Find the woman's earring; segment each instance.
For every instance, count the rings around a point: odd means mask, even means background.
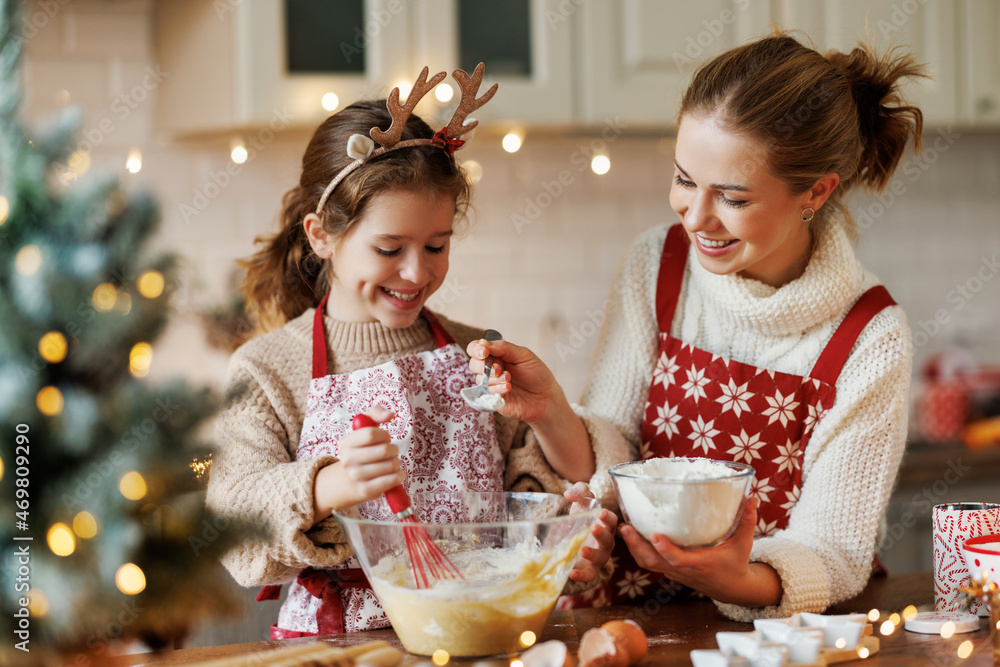
[[[800,217],[803,222],[809,222],[813,219],[815,212],[813,208],[807,206],[801,213]]]

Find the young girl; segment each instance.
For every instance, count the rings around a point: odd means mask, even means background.
[[[640,567],[624,567],[625,552],[609,584],[579,603],[639,601],[651,595],[665,603],[674,592],[660,583],[664,576],[713,598],[726,615],[741,620],[822,610],[861,591],[872,572],[877,532],[905,446],[912,343],[905,316],[875,276],[858,263],[850,242],[855,230],[843,197],[856,186],[884,189],[911,138],[919,148],[922,115],[898,96],[899,79],[922,74],[910,56],[878,55],[866,47],[823,55],[780,33],[728,51],[704,65],[695,75],[681,103],[670,202],[681,223],[655,226],[638,239],[615,282],[597,360],[582,402],[615,424],[633,448],[633,457],[696,456],[745,462],[757,470],[751,499],[731,540],[712,548],[684,551],[659,534],[648,543],[630,526],[620,527],[624,543]],[[542,376],[530,353],[507,342],[489,345],[506,369],[498,390],[515,406],[522,387]],[[473,341],[470,368],[478,372],[487,347]]]
[[[241,398],[221,415],[208,500],[219,511],[253,520],[266,529],[267,537],[252,539],[225,556],[224,564],[242,586],[266,585],[258,599],[276,599],[281,583],[292,582],[271,637],[279,638],[379,628],[389,624],[330,512],[374,499],[402,482],[409,492],[535,490],[563,492],[574,502],[591,493],[583,483],[594,473],[593,454],[580,466],[566,465],[562,454],[530,436],[531,425],[472,410],[458,392],[473,382],[463,350],[481,331],[434,316],[423,306],[445,280],[455,218],[465,212],[470,186],[452,154],[475,123],[464,120],[469,111],[488,101],[496,87],[476,100],[482,65],[471,79],[462,70],[454,72],[464,97],[450,125],[437,133],[410,111],[423,94],[445,77],[443,72],[428,81],[426,68],[402,107],[395,90],[387,102],[359,102],[329,117],[315,132],[305,152],[299,184],[284,196],[281,230],[247,263],[245,290],[249,306],[261,322],[281,327],[240,347],[230,362],[230,387],[242,389]],[[581,585],[594,581],[608,557],[617,520],[605,510],[570,577]],[[350,430],[353,415],[365,412],[383,427]],[[592,441],[613,451],[615,447],[588,416]],[[551,393],[554,410],[570,410],[564,398]]]

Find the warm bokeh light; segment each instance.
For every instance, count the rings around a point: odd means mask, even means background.
[[[58,363],[64,360],[66,356],[68,347],[66,339],[61,332],[51,331],[41,337],[38,348],[40,354],[45,361],[51,363]]]
[[[50,549],[55,555],[64,557],[73,553],[75,549],[75,538],[69,526],[62,522],[54,524],[50,527],[47,533],[47,543]]]
[[[0,196],[0,226],[2,226],[6,221],[9,215],[9,203],[5,196]]]
[[[502,146],[505,151],[509,153],[515,153],[522,147],[522,139],[517,133],[510,132],[503,137],[502,142]]]
[[[129,315],[132,305],[132,299],[130,293],[122,291],[118,293],[118,300],[114,309],[124,315]]]
[[[163,293],[165,286],[165,278],[161,272],[154,270],[148,270],[141,274],[137,280],[137,288],[140,295],[148,299],[154,299],[159,297]]]
[[[231,158],[234,163],[239,164],[243,164],[248,160],[249,155],[246,147],[241,144],[234,146],[231,150]]]
[[[880,617],[880,613],[878,609],[872,609],[868,612],[868,620],[872,622],[877,621]]]
[[[524,664],[521,660],[517,659],[513,659],[510,663],[510,667],[524,667]]]
[[[940,632],[940,636],[945,639],[951,638],[954,634],[956,630],[956,624],[952,621],[946,621],[942,626]]]
[[[535,644],[537,638],[534,632],[530,631],[525,631],[520,635],[519,639],[521,646],[526,648],[531,646]]]
[[[97,311],[102,312],[108,312],[114,308],[118,299],[118,292],[114,285],[107,283],[102,283],[95,288],[91,297],[92,304]]]
[[[15,268],[22,276],[30,276],[36,273],[41,266],[42,260],[42,255],[38,246],[30,244],[21,248],[18,252],[15,258]]]
[[[4,467],[3,460],[4,459],[0,458],[0,479],[1,481],[3,477]]]
[[[134,174],[138,173],[142,167],[142,161],[141,150],[134,148],[129,151],[126,162],[126,169],[129,173]]]
[[[115,578],[116,585],[121,592],[130,595],[134,595],[144,591],[146,584],[146,579],[142,570],[136,565],[132,563],[126,563],[119,568],[116,573]]]
[[[93,515],[86,511],[81,511],[73,519],[72,527],[77,536],[84,539],[89,539],[95,537],[98,531],[98,527],[97,522]]]
[[[76,175],[83,175],[88,171],[91,165],[91,157],[88,151],[77,150],[70,155],[67,160],[67,165]]]
[[[443,103],[449,102],[454,96],[454,90],[450,84],[446,82],[443,82],[436,86],[434,91],[436,99],[440,102]]]
[[[434,664],[440,666],[438,667],[448,664],[450,657],[449,653],[442,649],[438,649],[432,654],[431,659]]]
[[[889,620],[891,622],[895,625],[900,625],[902,621],[901,617],[898,613],[894,613],[890,615]]]
[[[339,106],[339,98],[334,92],[327,92],[322,96],[321,103],[322,107],[327,111],[332,112]]]
[[[38,409],[43,415],[50,416],[55,416],[61,413],[64,405],[64,399],[60,390],[53,386],[47,386],[40,389],[36,396],[36,405]]]
[[[893,633],[896,626],[889,620],[887,620],[881,624],[880,628],[880,632],[883,636],[887,636]]]
[[[43,617],[48,613],[50,606],[47,597],[41,590],[33,585],[27,593],[28,603],[28,609],[30,614],[35,617]]]
[[[145,377],[149,372],[151,366],[153,354],[152,346],[146,342],[141,342],[134,345],[130,352],[129,359],[129,369],[133,376],[138,377]]]
[[[461,165],[471,183],[476,184],[482,180],[483,172],[482,164],[474,160],[464,160]]]
[[[908,620],[918,614],[917,608],[913,605],[909,605],[905,607],[902,613],[902,617],[906,620]]]
[[[591,164],[591,168],[594,173],[598,175],[606,174],[610,169],[611,164],[609,158],[603,155],[595,155],[592,159]]]
[[[959,646],[957,652],[957,656],[962,659],[965,659],[971,656],[974,648],[972,641],[968,640],[964,640]]]
[[[835,647],[839,649],[842,649],[846,647],[846,638],[842,637],[840,637],[836,639],[835,643]]]
[[[869,648],[864,647],[860,647],[857,652],[859,658],[864,659],[868,658],[870,654]]]
[[[131,471],[124,474],[119,481],[119,489],[123,496],[130,500],[140,500],[147,494],[147,485],[143,476],[139,472]]]

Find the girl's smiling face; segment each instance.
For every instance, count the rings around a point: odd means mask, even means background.
[[[809,223],[802,221],[802,211],[809,206],[818,211],[839,180],[834,173],[819,179],[811,190],[794,196],[785,183],[768,173],[765,148],[749,138],[726,129],[711,116],[685,115],[681,121],[676,142],[674,178],[670,193],[670,205],[680,217],[701,265],[710,272],[721,275],[736,274],[778,287],[801,276],[809,260],[812,243]]]
[[[306,218],[306,229],[314,249],[320,257],[331,257],[334,276],[326,312],[335,319],[353,322],[380,322],[388,328],[403,328],[413,324],[427,300],[442,284],[448,271],[450,244],[455,213],[455,202],[446,196],[438,196],[426,191],[389,190],[372,198],[363,214],[340,240],[333,240],[320,229],[318,218],[311,214]]]

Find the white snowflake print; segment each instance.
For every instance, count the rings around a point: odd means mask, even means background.
[[[775,461],[779,473],[786,469],[791,474],[795,469],[798,457],[800,441],[793,442],[789,439],[785,445],[779,445],[778,450],[778,454]]]
[[[643,460],[651,458],[655,456],[654,452],[652,450],[652,446],[650,442],[643,441],[640,445],[640,459]]]
[[[787,500],[780,507],[788,512],[797,504],[800,494],[800,487],[796,487],[791,491],[786,491],[785,493]]]
[[[775,532],[777,525],[777,520],[768,523],[764,518],[760,518],[756,527],[755,533],[757,536],[766,537]]]
[[[761,459],[761,454],[757,451],[767,443],[760,442],[760,434],[756,433],[751,436],[747,434],[745,430],[741,429],[740,436],[730,435],[735,445],[725,453],[734,455],[734,460],[738,462],[742,461],[750,465],[754,459]]]
[[[665,388],[674,383],[674,374],[679,370],[679,366],[675,363],[676,356],[668,358],[666,353],[662,353],[659,362],[654,369],[653,378],[653,384],[661,383]]]
[[[619,595],[626,595],[630,598],[635,598],[641,595],[646,587],[651,583],[645,572],[626,571],[622,580],[618,582],[619,591]]]
[[[738,386],[731,378],[727,385],[719,385],[722,393],[715,401],[721,403],[723,412],[730,410],[734,412],[737,417],[740,417],[743,411],[749,411],[747,400],[752,396],[751,392],[746,391],[748,383]]]
[[[765,397],[770,407],[763,412],[761,416],[769,416],[768,425],[779,420],[783,426],[787,426],[788,421],[793,418],[793,410],[800,404],[796,401],[793,401],[795,395],[783,396],[779,390],[775,389],[775,397]]]
[[[702,448],[707,456],[710,449],[715,449],[714,437],[720,434],[720,431],[714,428],[714,420],[709,420],[706,424],[700,414],[696,420],[689,420],[692,430],[689,436],[693,441],[692,449],[695,450]]]
[[[770,485],[770,477],[759,479],[755,477],[751,486],[750,495],[758,498],[761,503],[769,502],[769,494],[776,489]]]
[[[685,370],[688,380],[682,386],[685,392],[685,399],[692,396],[696,399],[707,398],[704,388],[711,380],[705,377],[705,369]]]
[[[677,407],[672,408],[665,402],[663,406],[656,406],[657,416],[652,425],[656,427],[656,435],[660,435],[661,433],[665,433],[667,438],[680,433],[677,427],[680,417],[677,412]]]

